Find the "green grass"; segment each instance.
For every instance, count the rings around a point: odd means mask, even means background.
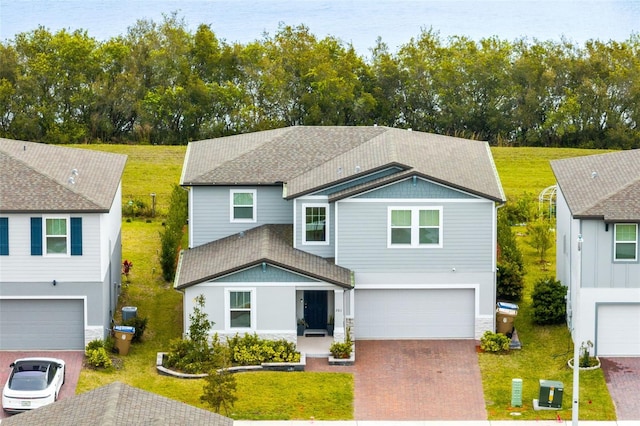
[[[122,357],[123,365],[119,370],[104,373],[83,368],[77,390],[78,394],[117,380],[188,404],[207,409],[199,400],[204,380],[182,380],[158,375],[155,369],[156,352],[167,350],[169,340],[182,334],[182,296],[163,280],[158,262],[159,234],[162,228],[161,216],[149,222],[141,219],[123,223],[123,258],[134,262],[129,283],[124,287],[119,306],[137,306],[139,316],[149,317],[149,323],[142,343],[133,345],[129,355]],[[521,235],[518,239],[527,264],[525,296],[515,323],[524,348],[506,355],[478,354],[489,420],[513,419],[512,412],[521,412],[520,419],[555,419],[556,412],[533,411],[532,400],[538,397],[538,379],[557,380],[565,383],[564,409],[558,413],[565,420],[571,417],[572,373],[565,364],[572,355],[571,340],[566,326],[542,327],[533,325],[530,304],[530,296],[535,280],[546,275],[553,276],[555,253],[552,249],[547,254],[548,264],[541,265],[533,249],[526,244],[525,228],[515,228]],[[283,419],[349,420],[353,418],[353,377],[349,374],[327,373],[282,373],[237,374],[239,398],[230,417],[250,420]],[[178,183],[185,147],[162,146],[83,145],[78,147],[128,154],[129,158],[123,178],[123,202],[137,198],[149,204],[151,192],[157,193],[157,212],[166,213],[173,185]],[[491,148],[508,199],[527,193],[535,195],[555,182],[548,160],[596,153],[591,150],[539,148]],[[615,413],[601,370],[581,372],[580,418],[586,420],[615,420]],[[510,408],[511,378],[523,378],[523,408]]]

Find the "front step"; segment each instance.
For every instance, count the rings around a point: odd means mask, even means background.
[[[305,329],[304,333],[304,337],[325,337],[328,335],[328,331],[323,329]]]

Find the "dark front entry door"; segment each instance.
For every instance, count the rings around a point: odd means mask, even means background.
[[[327,323],[327,303],[328,291],[308,291],[304,291],[304,317],[308,324],[308,329],[326,329]]]

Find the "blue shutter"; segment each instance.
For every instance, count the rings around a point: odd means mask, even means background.
[[[0,255],[9,255],[9,239],[8,218],[6,217],[0,217]]]
[[[82,255],[82,218],[73,218],[73,216],[70,220],[70,227],[71,249],[71,255]]]
[[[42,256],[42,218],[32,217],[31,220],[31,255],[38,256]]]

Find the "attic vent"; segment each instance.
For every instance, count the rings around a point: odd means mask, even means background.
[[[356,166],[355,167],[355,173],[359,173],[361,169],[362,168],[358,165]]]
[[[596,179],[594,178],[598,177],[598,173],[595,171],[594,170],[591,174],[592,179]]]
[[[340,175],[342,174],[342,167],[339,167],[337,170],[337,174]]]

